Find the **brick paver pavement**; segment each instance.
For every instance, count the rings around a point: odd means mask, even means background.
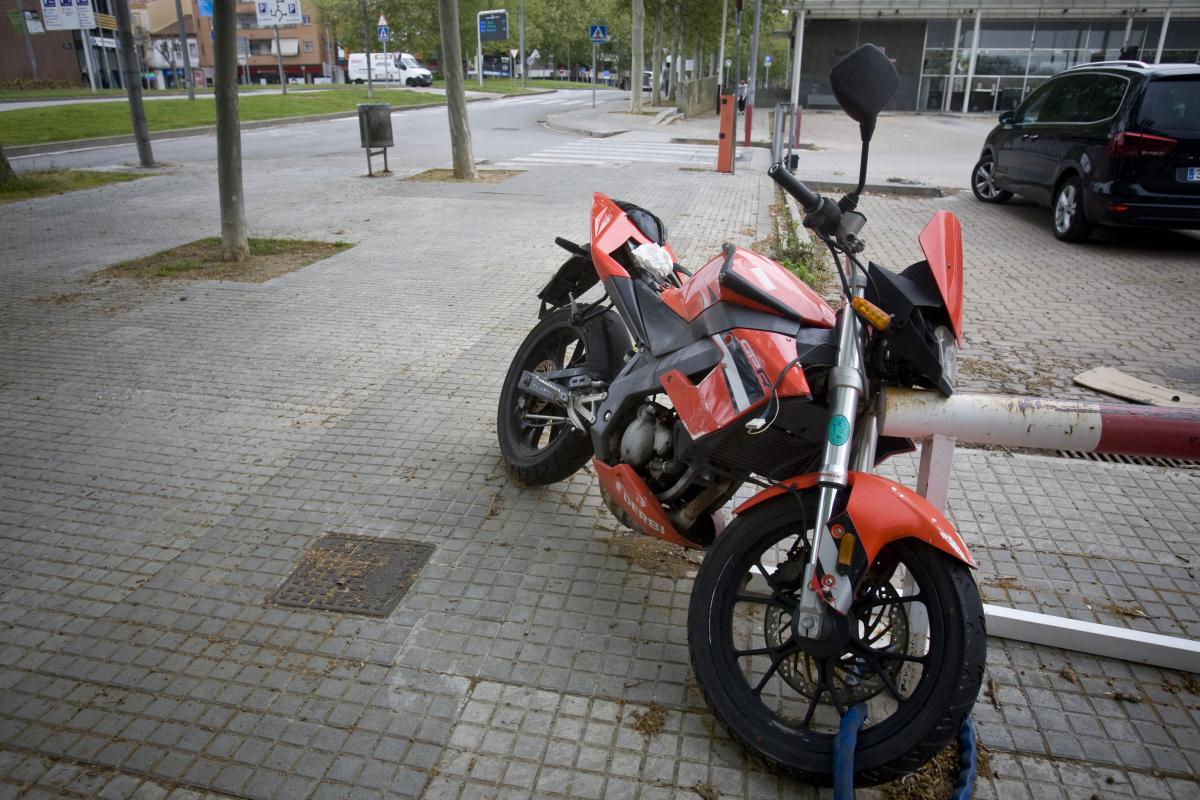
[[[724,178],[650,163],[612,170],[546,167],[485,187],[361,179],[359,159],[330,158],[317,164],[247,163],[249,212],[254,234],[350,239],[357,247],[268,284],[87,282],[88,274],[108,264],[217,232],[214,177],[191,168],[117,187],[8,206],[0,222],[0,569],[0,796],[479,797],[696,797],[696,786],[728,799],[818,795],[754,767],[714,725],[690,679],[684,626],[690,577],[670,549],[656,562],[630,558],[621,529],[599,505],[590,472],[546,489],[519,489],[502,476],[493,431],[495,397],[510,355],[535,319],[535,292],[561,258],[553,234],[583,239],[592,189],[644,204],[666,219],[683,260],[694,265],[729,238],[745,245],[765,234],[770,194],[760,171]],[[1096,619],[1195,635],[1196,477],[1147,467],[1082,465],[1034,457],[964,451],[950,510],[985,564],[980,583],[991,599],[1081,614],[1076,598],[1092,598]],[[978,704],[981,736],[994,754],[980,797],[1194,797],[1200,761],[1199,687],[1185,676],[992,640],[989,661],[991,694]],[[1130,348],[1194,360],[1176,313],[1196,291],[1195,252],[1120,248],[1118,257],[1041,259],[1024,227],[1004,239],[1006,209],[959,205],[968,234],[969,352],[982,359],[1020,350],[1003,340],[1050,321],[1067,359],[1120,351],[1103,343],[1122,319],[1142,318]],[[299,610],[268,602],[305,547],[328,531],[428,541],[437,548],[412,590],[386,620]],[[879,259],[911,256],[926,201],[865,203]],[[631,722],[654,703],[666,710],[662,732],[644,737]],[[1094,290],[1095,315],[1060,315],[1070,298]],[[1103,604],[1139,602],[1148,617],[1106,619]],[[1110,308],[1100,293],[1107,281],[1122,298]],[[48,218],[72,220],[69,234],[49,229]],[[977,245],[982,235],[1006,243],[999,252]],[[911,481],[911,458],[889,469]],[[1085,322],[1110,320],[1103,337]],[[1173,283],[1165,297],[1143,290]],[[1132,524],[1138,544],[1122,550]]]

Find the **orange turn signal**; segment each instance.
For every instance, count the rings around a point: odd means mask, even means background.
[[[886,330],[892,320],[892,316],[874,304],[861,297],[854,297],[851,301],[851,306],[855,312],[873,327],[880,331]]]
[[[847,533],[842,536],[839,545],[837,563],[837,571],[841,574],[848,574],[853,560],[854,548],[856,543],[855,536],[851,533]]]

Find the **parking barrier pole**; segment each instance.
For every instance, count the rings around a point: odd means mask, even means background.
[[[948,399],[935,392],[890,389],[884,397],[880,434],[910,438],[921,442],[918,491],[940,510],[946,509],[955,442],[1051,450],[1065,450],[1193,459],[1200,458],[1200,409],[1108,404],[1001,395],[957,394]],[[984,603],[988,635],[1160,667],[1200,673],[1200,642],[1127,628],[1098,624]]]

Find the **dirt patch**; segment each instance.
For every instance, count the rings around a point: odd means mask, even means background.
[[[353,246],[352,243],[278,239],[249,239],[250,257],[242,262],[222,262],[220,239],[213,236],[134,260],[121,263],[91,275],[92,282],[115,278],[128,278],[150,281],[166,279],[227,281],[260,283],[302,268]]]
[[[496,517],[502,508],[503,504],[502,496],[500,491],[496,491],[492,496],[485,512],[485,518],[490,519]]]
[[[719,800],[720,794],[718,790],[710,783],[696,783],[691,788],[693,792],[703,800]]]
[[[962,375],[981,378],[998,388],[1014,389],[1018,387],[1031,394],[1044,394],[1058,386],[1069,386],[1075,371],[1075,365],[1066,360],[1052,357],[1045,357],[1035,354],[1031,369],[1018,369],[994,357],[971,356],[960,358],[958,364]]]
[[[1031,591],[1029,588],[1022,584],[1013,577],[1009,576],[994,576],[996,577],[987,578],[982,581],[983,585],[1009,591]]]
[[[78,292],[67,292],[63,293],[58,293],[34,299],[34,302],[40,304],[58,306],[70,304],[78,300],[82,295]]]
[[[956,739],[915,773],[903,777],[880,787],[882,797],[886,800],[945,800],[950,797],[959,774],[959,746]],[[990,754],[977,740],[977,775],[992,775]]]
[[[647,740],[653,736],[661,732],[664,728],[668,710],[652,701],[645,711],[632,711],[633,722],[632,727],[643,735]]]
[[[684,548],[659,539],[643,535],[626,535],[618,534],[610,537],[603,537],[598,540],[615,548],[619,556],[653,575],[679,580],[698,568],[699,564],[688,557]]]
[[[479,181],[466,181],[454,177],[453,169],[430,169],[405,178],[408,181],[436,182],[471,183],[499,183],[516,175],[523,174],[524,170],[477,170]]]
[[[1000,704],[998,696],[998,688],[993,678],[989,677],[986,682],[986,686],[984,690],[984,695],[989,701],[995,709],[1000,710]]]
[[[1101,610],[1105,611],[1124,618],[1148,619],[1149,615],[1145,610],[1135,605],[1122,605],[1115,603],[1111,603],[1097,606]]]

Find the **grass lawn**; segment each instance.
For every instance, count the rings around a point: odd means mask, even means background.
[[[93,104],[70,104],[48,107],[0,111],[0,142],[8,146],[133,133],[128,106],[124,103],[97,103]],[[357,104],[368,101],[365,87],[332,91],[292,92],[285,96],[277,94],[245,96],[239,99],[240,119],[245,122],[318,114],[353,111]],[[211,94],[189,101],[185,99],[148,102],[143,105],[150,131],[158,131],[215,124],[215,105]],[[418,104],[443,102],[441,97],[398,89],[376,89],[371,102],[385,102],[398,107]]]
[[[154,173],[125,173],[82,170],[52,170],[17,173],[17,179],[10,184],[0,186],[0,204],[24,200],[102,186],[107,184],[125,182],[148,176]]]
[[[330,242],[303,240],[252,238],[248,239],[250,259],[239,263],[221,261],[221,241],[217,236],[199,240],[145,257],[115,265],[93,276],[93,281],[116,277],[146,280],[163,279],[218,280],[249,282],[261,282],[290,272],[331,256],[354,245],[347,242]]]

